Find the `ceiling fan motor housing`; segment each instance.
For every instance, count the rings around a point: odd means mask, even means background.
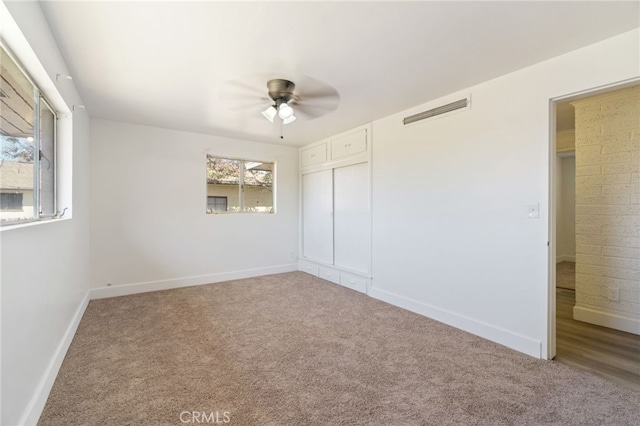
[[[269,97],[276,103],[276,106],[278,106],[282,103],[288,103],[293,97],[293,91],[295,88],[295,84],[289,80],[281,79],[273,79],[268,81],[267,85]]]

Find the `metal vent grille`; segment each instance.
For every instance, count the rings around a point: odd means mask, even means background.
[[[405,125],[428,118],[429,118],[467,107],[468,105],[468,97],[445,105],[410,116],[403,119],[403,124]]]

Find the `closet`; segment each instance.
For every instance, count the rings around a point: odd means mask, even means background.
[[[370,164],[370,126],[364,126],[300,148],[301,212],[300,270],[366,294],[371,276],[371,227]]]

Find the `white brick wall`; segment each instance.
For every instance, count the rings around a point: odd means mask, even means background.
[[[591,312],[597,312],[600,318],[609,316],[622,317],[634,323],[640,321],[640,180],[638,176],[640,165],[640,85],[574,102],[575,112],[576,182],[576,307]],[[613,326],[611,322],[603,325]]]

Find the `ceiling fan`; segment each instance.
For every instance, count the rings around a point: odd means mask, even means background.
[[[255,74],[246,76],[240,80],[228,81],[221,95],[229,107],[234,110],[246,110],[260,112],[269,122],[281,121],[282,124],[289,124],[300,118],[304,120],[308,120],[320,117],[337,109],[341,97],[334,88],[326,84],[305,75],[295,75],[296,84],[292,80],[283,78],[276,78],[272,75]],[[264,83],[265,79],[268,96],[264,95]],[[265,102],[269,102],[267,108],[263,110]]]
[[[268,94],[274,104],[265,109],[261,114],[271,122],[273,122],[276,115],[282,119],[283,124],[289,124],[296,120],[292,106],[290,105],[295,98],[293,92],[295,88],[295,84],[289,80],[281,79],[272,79],[267,82]]]

